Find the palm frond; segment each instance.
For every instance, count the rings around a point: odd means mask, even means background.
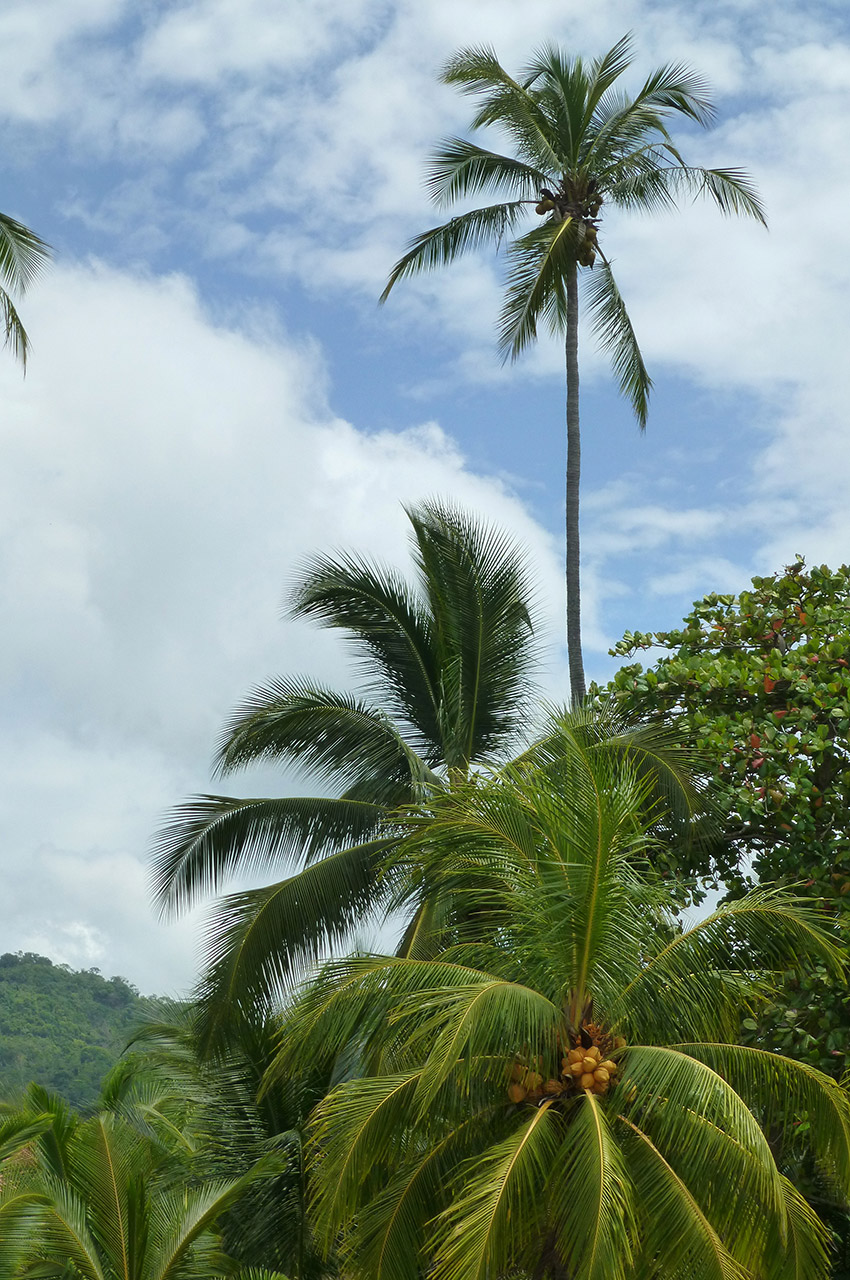
[[[341,849],[286,880],[273,885],[226,896],[215,905],[206,938],[206,967],[198,995],[206,1039],[213,1035],[216,1024],[232,1010],[272,1006],[285,988],[318,960],[328,947],[339,946],[383,906],[388,890],[378,876],[387,845],[381,840]]]
[[[240,1177],[210,1181],[200,1185],[162,1194],[157,1197],[151,1212],[154,1242],[150,1249],[149,1274],[157,1280],[178,1280],[187,1256],[202,1241],[203,1237],[255,1182],[274,1175],[279,1165],[279,1156],[271,1152]]]
[[[620,392],[630,403],[641,430],[645,429],[652,383],[639,348],[632,324],[608,262],[603,260],[596,268],[585,285],[585,297],[592,320],[593,328],[602,349],[610,353]]]
[[[784,1240],[775,1235],[766,1252],[766,1266],[765,1273],[767,1280],[826,1280],[834,1274],[829,1250],[830,1234],[810,1205],[788,1179],[783,1176],[782,1183],[786,1199],[787,1236]]]
[[[483,1134],[492,1142],[495,1117],[492,1111],[482,1109],[427,1143],[413,1144],[398,1173],[387,1181],[380,1191],[360,1207],[351,1257],[354,1273],[367,1276],[372,1280],[421,1280],[422,1268],[428,1264],[423,1245],[427,1225],[442,1200],[443,1191],[451,1175]]]
[[[482,1280],[491,1275],[512,1275],[514,1267],[522,1272],[536,1261],[528,1252],[528,1238],[535,1239],[534,1224],[542,1219],[542,1208],[539,1192],[557,1150],[560,1126],[549,1102],[542,1103],[540,1107],[520,1114],[516,1130],[462,1167],[448,1189],[450,1204],[433,1223],[433,1280]],[[516,1231],[515,1223],[523,1223],[525,1230]]]
[[[646,1265],[656,1274],[690,1280],[747,1280],[750,1275],[732,1256],[702,1206],[688,1187],[687,1181],[664,1157],[647,1134],[624,1115],[616,1118],[626,1137],[625,1153],[634,1183],[635,1198],[640,1207],[640,1225]]]
[[[738,169],[698,169],[686,168],[686,172],[700,182],[700,194],[706,194],[711,197],[721,212],[727,216],[740,215],[751,217],[766,227],[767,221],[765,209],[753,183],[745,171]]]
[[[465,94],[479,96],[482,101],[472,119],[471,126],[473,130],[493,125],[499,126],[514,139],[522,159],[543,171],[556,175],[563,166],[564,158],[553,145],[549,123],[534,93],[530,92],[528,82],[521,84],[511,77],[499,63],[493,50],[488,46],[461,50],[448,61],[441,76],[443,83],[452,84]]]
[[[737,1038],[741,1008],[755,1001],[789,968],[807,959],[818,960],[834,971],[841,971],[842,951],[823,928],[816,912],[775,890],[756,889],[740,899],[720,905],[713,913],[668,940],[655,955],[648,956],[640,972],[611,1005],[611,1015],[618,1023],[648,1038],[667,1041],[681,1038],[677,1028],[691,1028],[686,1034],[699,1039]]]
[[[245,799],[222,796],[202,795],[176,806],[155,839],[152,873],[153,895],[163,915],[189,910],[201,897],[218,890],[227,877],[236,873],[249,874],[273,870],[290,861],[312,864],[372,835],[385,814],[383,806],[345,799],[311,798],[275,798]]]
[[[447,767],[465,770],[471,760],[480,760],[511,745],[528,714],[533,682],[536,589],[524,558],[514,540],[493,526],[473,518],[449,504],[431,501],[406,510],[412,526],[414,558],[433,620],[433,641],[440,672],[440,736],[442,757]]]
[[[663,114],[675,114],[690,118],[703,127],[709,127],[716,115],[716,109],[711,97],[708,82],[689,65],[680,62],[664,64],[651,73],[633,99],[633,107],[635,111],[655,110]]]
[[[420,594],[393,569],[352,556],[314,558],[301,573],[290,595],[289,616],[312,619],[349,633],[357,651],[359,669],[366,678],[368,687],[380,693],[386,711],[399,714],[420,733],[433,760],[439,757],[439,743],[436,728],[439,674],[435,667],[432,646],[433,619],[425,611]]]
[[[25,372],[30,348],[29,339],[11,296],[0,286],[0,322],[4,330],[4,344],[10,347],[14,356],[21,361],[22,366]]]
[[[46,1261],[61,1258],[65,1268],[73,1267],[71,1274],[84,1280],[112,1280],[103,1269],[96,1241],[89,1226],[85,1203],[69,1184],[47,1174],[42,1183],[48,1205],[40,1224],[39,1252]],[[59,1271],[57,1277],[67,1275],[67,1270]]]
[[[395,1142],[399,1123],[416,1090],[420,1073],[414,1070],[389,1075],[349,1081],[329,1093],[318,1107],[311,1125],[311,1162],[315,1164],[316,1190],[315,1212],[322,1225],[321,1240],[326,1253],[330,1251],[342,1225],[358,1212],[364,1197],[364,1186],[374,1179],[381,1162]]]
[[[388,803],[396,803],[433,778],[425,764],[398,731],[384,709],[369,704],[355,696],[335,691],[309,681],[279,677],[255,689],[229,720],[217,752],[216,771],[221,775],[260,761],[293,762],[303,770],[312,770],[343,788],[354,789],[368,782],[375,800],[383,789]],[[375,651],[380,644],[374,635],[366,642],[373,658],[372,677],[376,663],[382,668],[384,699],[406,704],[400,709],[422,733],[426,750],[433,760],[437,754],[433,736],[435,716],[429,688],[423,698],[417,686],[417,668],[409,653],[392,667],[385,651],[382,660]],[[386,651],[394,640],[385,634],[381,647]]]
[[[548,220],[514,241],[508,248],[509,267],[505,297],[500,318],[499,348],[505,358],[515,359],[536,338],[539,322],[546,319],[552,332],[556,332],[565,325],[567,306],[566,280],[577,260],[579,230],[575,220],[567,218],[559,222]]]
[[[615,1092],[627,1116],[647,1134],[675,1169],[686,1159],[691,1178],[701,1179],[702,1193],[708,1194],[707,1187],[735,1186],[764,1212],[784,1221],[785,1201],[775,1160],[758,1120],[729,1080],[688,1046],[639,1046],[629,1046],[622,1063],[622,1078]]]
[[[5,214],[0,213],[0,279],[4,284],[22,294],[38,275],[52,256],[52,248],[27,226]]]
[[[548,181],[547,174],[542,170],[521,160],[484,149],[467,139],[450,138],[443,141],[431,157],[426,174],[425,185],[432,200],[439,207],[445,207],[466,196],[487,192],[502,192],[515,199],[530,201]]]
[[[9,1116],[0,1121],[0,1163],[19,1152],[52,1126],[53,1116],[46,1113],[38,1114],[22,1111]]]
[[[793,1117],[806,1117],[809,1130],[809,1142],[818,1163],[843,1203],[850,1204],[850,1098],[840,1085],[808,1064],[769,1051],[747,1046],[722,1044],[689,1043],[676,1046],[677,1050],[723,1074],[730,1084],[763,1118],[765,1124],[793,1124]]]
[[[527,212],[527,201],[519,200],[476,209],[453,218],[438,227],[432,228],[413,239],[406,252],[393,267],[387,284],[379,300],[384,303],[397,280],[450,264],[465,253],[492,244],[498,248],[507,235],[513,232]]]
[[[600,1099],[588,1092],[574,1108],[562,1147],[553,1163],[548,1182],[552,1203],[553,1228],[558,1251],[570,1272],[587,1280],[630,1280],[632,1273],[635,1212],[634,1193],[619,1146],[611,1130],[609,1116]]]

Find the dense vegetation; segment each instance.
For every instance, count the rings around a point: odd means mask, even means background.
[[[0,956],[0,1099],[16,1096],[33,1081],[63,1095],[74,1108],[88,1109],[98,1098],[103,1077],[114,1066],[136,1027],[153,1012],[154,1002],[140,997],[136,989],[119,976],[107,980],[96,970],[76,971],[33,953],[7,953]]]

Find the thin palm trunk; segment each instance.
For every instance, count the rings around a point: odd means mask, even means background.
[[[586,689],[581,643],[579,497],[581,458],[579,406],[578,331],[578,271],[576,263],[572,263],[567,274],[567,311],[565,351],[566,357],[566,416],[567,438],[566,489],[566,585],[567,639],[572,706],[577,706],[585,699]]]

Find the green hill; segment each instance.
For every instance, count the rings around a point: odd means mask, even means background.
[[[77,1108],[87,1108],[97,1099],[101,1079],[116,1062],[133,1031],[157,1005],[155,1001],[141,997],[135,988],[119,977],[104,979],[97,970],[74,971],[35,953],[0,954],[0,1100],[14,1097],[32,1081],[57,1091]]]

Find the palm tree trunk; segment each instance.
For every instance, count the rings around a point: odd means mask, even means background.
[[[579,491],[581,463],[580,452],[578,341],[578,266],[573,262],[567,273],[566,374],[566,417],[567,439],[566,488],[566,589],[567,641],[572,705],[577,706],[584,700],[586,688],[581,644],[580,583]]]

